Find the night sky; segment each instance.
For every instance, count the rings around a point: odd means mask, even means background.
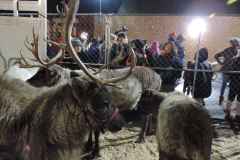
[[[100,0],[81,0],[79,8],[78,13],[100,13]],[[120,6],[122,2],[122,0],[101,0],[101,12],[104,13],[117,13]],[[63,0],[48,0],[47,3],[48,13],[56,13],[56,5],[62,6],[61,5],[61,1]],[[68,0],[65,0],[66,3],[68,3]]]

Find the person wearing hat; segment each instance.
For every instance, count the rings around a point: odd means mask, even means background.
[[[82,62],[85,63],[87,62],[88,57],[82,49],[82,45],[81,41],[77,38],[72,38],[71,41],[72,47],[73,45],[74,51],[75,51]],[[71,64],[73,63],[74,63],[74,60],[72,59],[67,51],[65,51],[65,57],[67,57],[67,59],[65,59],[61,62],[66,62],[71,63],[69,64],[65,63],[64,67],[68,68],[72,70],[80,69],[78,65],[76,64]]]
[[[123,25],[119,25],[115,33],[115,35],[117,35],[122,32],[126,34],[126,30],[127,31],[129,30]]]
[[[211,84],[213,72],[207,72],[201,71],[203,72],[196,72],[196,75],[195,75],[192,73],[190,77],[190,79],[189,86],[193,86],[194,82],[194,76],[196,76],[195,83],[194,88],[192,87],[194,90],[192,94],[192,97],[197,101],[204,106],[205,106],[204,98],[209,98],[207,97],[211,96],[212,90],[212,82]],[[205,47],[201,48],[200,48],[198,52],[198,57],[197,56],[197,51],[194,58],[195,62],[192,63],[192,69],[195,69],[195,65],[198,70],[212,70],[212,66],[211,65],[208,61],[208,55],[209,57],[208,49]],[[198,59],[198,62],[196,63],[196,60]]]
[[[181,60],[178,58],[177,53],[177,49],[175,43],[170,41],[171,42],[166,42],[163,47],[163,49],[160,55],[156,58],[156,62],[154,67],[165,68],[169,68],[169,70],[156,70],[156,71],[160,76],[162,80],[161,91],[166,92],[173,92],[176,85],[176,80],[179,78],[181,71],[171,70],[174,69],[183,69],[183,66]]]
[[[126,40],[126,36],[125,33],[122,32],[118,34],[117,39],[114,43],[111,49],[110,61],[111,60],[112,60],[119,55],[121,49],[120,42],[123,45],[124,49],[124,59],[115,63],[114,62],[114,66],[126,66],[126,61],[128,57],[130,52],[131,52],[131,48],[126,42],[125,44]],[[117,67],[113,67],[113,69],[119,68]]]
[[[221,66],[219,70],[222,71],[227,71],[229,70],[230,62],[232,58],[237,56],[238,52],[238,48],[240,44],[240,39],[238,38],[231,38],[229,41],[230,45],[231,46],[227,48],[220,52],[215,54],[214,57],[216,60]],[[219,105],[222,105],[224,101],[224,94],[227,84],[229,81],[229,75],[225,73],[222,73],[222,84],[220,92],[219,101]]]
[[[183,36],[185,35],[179,34],[176,38],[175,45],[176,45],[178,50],[178,54],[177,55],[182,62],[184,67],[186,62],[185,59],[185,50],[186,50],[184,46],[183,47],[182,42],[183,42],[187,39]]]
[[[147,40],[144,40],[140,38],[136,38],[138,39],[134,39],[132,42],[132,43],[135,48],[134,50],[137,58],[137,61],[136,66],[148,66],[149,64],[147,60],[146,51],[146,46]],[[130,66],[131,64],[131,56],[130,54],[126,63],[127,66]]]
[[[117,36],[116,35],[111,33],[110,36],[110,43],[111,41],[109,48],[111,48],[114,43],[117,39]],[[100,53],[102,56],[105,49],[105,41],[103,41],[103,42],[100,46]]]
[[[183,42],[187,39],[183,36],[185,35],[180,34],[178,35],[177,36],[175,40],[175,44],[178,50],[177,56],[178,56],[181,61],[182,61],[182,62],[184,68],[186,64],[185,55],[185,48],[182,44],[182,42]],[[177,81],[178,84],[180,84],[181,79],[183,71],[181,74],[180,72],[180,77]]]
[[[163,45],[164,47],[166,43],[169,42],[176,42],[177,33],[175,32],[173,32],[169,34],[167,42],[161,44],[160,45],[160,50],[163,50]]]

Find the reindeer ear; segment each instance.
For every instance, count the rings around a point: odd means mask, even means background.
[[[74,71],[72,71],[71,70],[70,75],[71,78],[78,77],[80,76],[80,74]]]
[[[72,87],[75,92],[78,93],[86,93],[86,92],[90,85],[90,83],[93,83],[86,80],[84,80],[79,77],[74,77],[72,80],[72,86],[74,87]]]

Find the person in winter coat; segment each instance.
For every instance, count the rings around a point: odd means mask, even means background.
[[[183,75],[184,82],[183,89],[183,91],[184,95],[187,90],[187,95],[189,95],[191,90],[189,83],[190,83],[190,79],[193,73],[192,71],[185,71]],[[193,61],[189,60],[187,64],[187,69],[193,69]]]
[[[86,50],[86,54],[88,57],[88,61],[86,62],[90,63],[93,63],[98,64],[102,62],[103,58],[103,57],[100,53],[100,44],[98,38],[99,40],[98,36],[91,39],[91,45],[89,49],[88,50],[87,52]]]
[[[153,67],[155,63],[156,58],[160,55],[160,52],[159,45],[158,41],[154,40],[152,43],[146,50],[147,61],[148,61],[150,67]]]
[[[71,41],[71,43],[75,51],[80,59],[83,63],[86,63],[88,59],[88,57],[85,53],[82,48],[82,44],[80,40],[77,38],[72,38]],[[72,64],[72,63],[76,62],[71,58],[70,57],[70,56],[68,52],[66,50],[65,53],[65,57],[68,57],[68,59],[65,59],[61,61],[64,62],[68,62],[71,64],[66,63],[65,63],[60,66],[71,69],[72,70],[80,69],[78,65],[76,64]]]
[[[124,48],[124,56],[123,60],[119,61],[115,63],[114,62],[114,66],[126,66],[126,62],[128,58],[131,51],[131,50],[130,46],[126,43],[125,44],[126,37],[125,33],[122,32],[118,34],[117,39],[112,46],[111,51],[110,57],[110,61],[114,59],[114,58],[118,56],[121,50],[120,42],[123,46]],[[119,68],[117,67],[111,67],[114,69]]]
[[[222,71],[228,71],[229,65],[230,65],[230,61],[233,57],[237,56],[238,52],[238,48],[240,43],[240,39],[236,38],[233,38],[229,40],[229,42],[231,46],[216,54],[214,56],[216,60],[221,66],[219,70]],[[224,92],[226,88],[227,84],[229,80],[229,75],[225,73],[222,73],[222,84],[219,99],[219,105],[222,105],[224,100]],[[220,59],[221,56],[224,59]]]
[[[236,113],[235,120],[239,122],[240,122],[240,74],[238,73],[231,73],[233,74],[229,74],[229,81],[230,79],[229,86],[229,92],[227,101],[226,106],[226,111],[225,120],[232,121],[233,119],[233,118],[230,113],[233,101],[237,95],[236,104]],[[238,56],[236,57],[231,59],[229,67],[229,71],[240,71],[240,56]]]
[[[204,98],[208,98],[211,94],[212,90],[212,82],[211,84],[212,76],[213,72],[196,72],[195,85],[196,86],[193,86],[194,83],[194,74],[192,74],[190,82],[190,86],[192,86],[194,87],[192,92],[192,97],[196,99],[200,104],[201,102],[203,106],[205,105],[204,100]],[[195,68],[199,70],[212,70],[211,62],[210,64],[208,61],[208,49],[205,47],[199,49],[198,62],[199,63],[194,62],[193,66],[194,70]],[[195,59],[196,61],[197,54],[196,52],[194,60]],[[194,66],[198,65],[197,66],[197,67]]]
[[[185,48],[182,44],[182,42],[183,42],[187,39],[183,36],[185,35],[179,34],[176,39],[175,45],[176,45],[178,50],[178,54],[177,55],[182,62],[183,66],[185,67],[186,62],[185,57]]]
[[[147,60],[146,50],[146,46],[147,40],[144,40],[140,38],[136,38],[138,39],[135,39],[131,42],[134,43],[135,49],[134,48],[137,59],[136,66],[149,66],[149,62]],[[130,66],[130,64],[128,63],[131,59],[131,55],[129,55],[126,65],[127,63],[127,66]]]
[[[172,70],[171,69],[183,69],[183,66],[181,61],[177,56],[177,49],[174,43],[175,42],[168,42],[163,46],[163,50],[159,56],[159,57],[156,58],[156,63],[154,67],[166,68],[170,69],[169,70],[158,70],[156,71],[160,76],[162,80],[161,91],[166,92],[173,92],[176,84],[176,79],[181,78],[179,77],[181,72],[182,71],[178,71]]]

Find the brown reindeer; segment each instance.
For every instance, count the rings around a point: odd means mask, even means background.
[[[145,136],[155,134],[155,131],[152,130],[152,119],[153,119],[157,120],[158,112],[159,107],[162,101],[166,98],[167,94],[167,93],[160,92],[156,90],[151,89],[147,89],[143,92],[142,93],[140,99],[138,103],[138,110],[144,119],[141,133],[140,134],[138,141],[140,142],[144,142],[145,140]]]
[[[96,76],[89,72],[77,56],[71,45],[69,36],[73,23],[73,19],[76,15],[77,9],[79,5],[79,0],[70,0],[68,7],[64,5],[64,12],[61,16],[64,24],[62,29],[64,44],[60,44],[52,42],[68,51],[87,76],[66,79],[57,85],[52,87],[46,87],[36,88],[18,79],[14,79],[6,75],[0,75],[0,86],[1,90],[0,99],[0,125],[0,159],[39,160],[46,159],[50,160],[61,159],[72,159],[79,155],[78,153],[83,146],[83,141],[86,135],[89,131],[101,129],[106,126],[112,133],[121,130],[124,123],[122,117],[118,114],[118,110],[112,102],[111,96],[105,86],[108,83],[115,83],[125,79],[130,75],[134,65],[131,66],[128,72],[121,77],[106,79],[98,79]],[[60,53],[48,63],[41,61],[37,53],[35,56],[45,68],[59,60],[63,55]],[[38,37],[34,36],[33,42],[28,44],[33,53],[37,52],[37,45]],[[20,63],[20,67],[34,67],[26,63],[26,66]]]
[[[125,79],[125,83],[121,89],[114,87],[110,86],[106,86],[108,89],[113,100],[114,105],[119,108],[120,111],[123,111],[133,109],[136,107],[142,92],[146,89],[149,88],[157,90],[160,90],[161,82],[160,76],[151,69],[146,67],[136,66],[132,71],[132,73],[129,77]],[[28,79],[28,83],[32,85],[37,87],[46,86],[53,86],[67,78],[72,77],[81,76],[85,75],[81,70],[77,71],[72,71],[68,69],[63,68],[57,65],[51,65],[48,69],[44,68],[39,69],[38,73],[33,76],[32,78]],[[129,68],[121,68],[123,69],[109,70],[102,70],[97,76],[100,78],[113,78],[122,75]],[[89,135],[89,139],[86,145],[86,150],[89,151],[93,150],[92,155],[99,156],[99,150],[98,136],[95,136],[95,147],[93,147],[92,140],[92,135]],[[136,141],[141,143],[145,141],[145,139],[140,133],[140,138]],[[149,120],[145,118],[147,115],[143,114],[145,119],[144,123],[147,123]],[[99,136],[99,132],[94,134]],[[147,103],[146,105],[145,107],[149,107]]]

